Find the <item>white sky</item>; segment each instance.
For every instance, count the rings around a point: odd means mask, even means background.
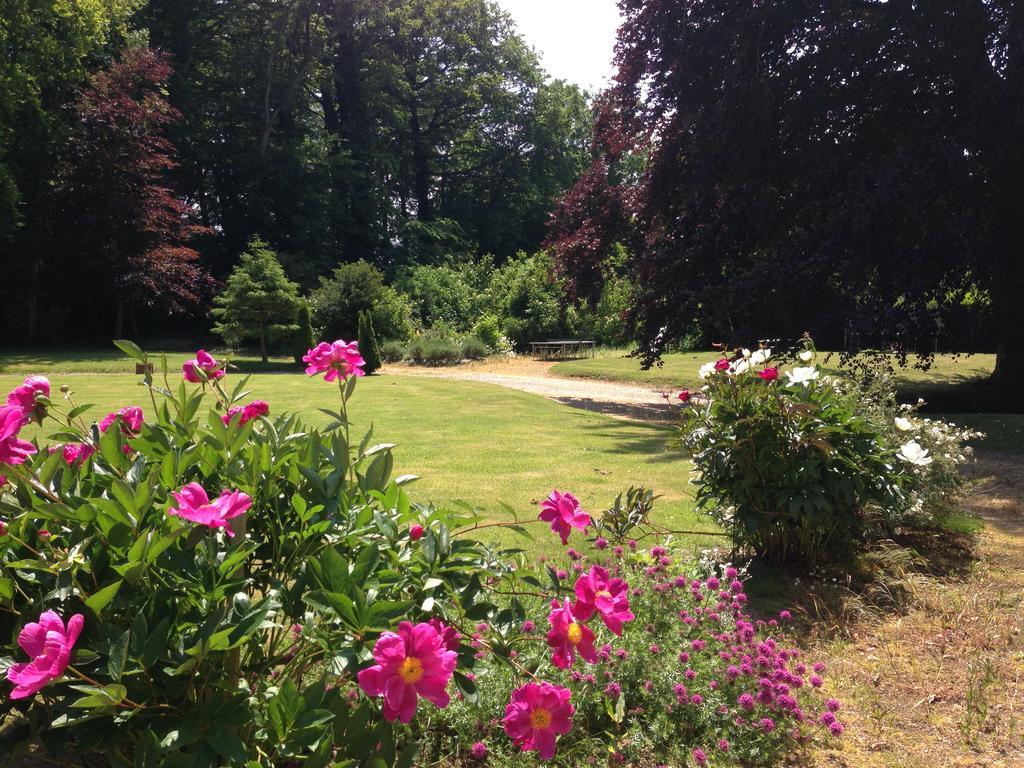
[[[575,83],[593,92],[609,83],[613,70],[611,63],[619,18],[616,0],[498,0],[499,4],[511,14],[525,40],[538,51],[543,66],[550,75]]]

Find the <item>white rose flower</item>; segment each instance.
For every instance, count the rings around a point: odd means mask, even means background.
[[[748,361],[751,357],[751,350],[747,349],[748,348],[743,348],[741,351],[741,355],[744,359],[748,359]]]
[[[710,375],[715,372],[715,362],[709,362],[702,365],[699,369],[698,374],[699,378],[706,379]]]
[[[814,357],[814,352],[811,350],[805,350],[799,353],[798,358],[803,362],[810,362]]]
[[[732,363],[728,371],[730,375],[738,375],[746,372],[749,368],[748,360],[742,359]]]
[[[896,428],[901,431],[911,431],[914,429],[914,425],[912,421],[904,417],[896,417],[894,421]]]
[[[750,354],[750,360],[751,364],[762,364],[768,361],[771,356],[771,349],[759,349]]]
[[[934,460],[928,455],[928,451],[915,441],[911,440],[901,446],[899,453],[900,458],[909,463],[919,466],[927,466]]]
[[[790,385],[801,384],[805,386],[820,376],[819,371],[813,366],[807,367],[797,367],[790,371],[787,371],[785,375],[787,376]]]

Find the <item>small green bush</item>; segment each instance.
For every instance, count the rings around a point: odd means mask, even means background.
[[[769,560],[812,564],[833,557],[848,558],[864,543],[891,534],[897,524],[914,515],[942,509],[961,486],[952,467],[967,455],[961,445],[970,435],[939,423],[929,426],[898,407],[893,396],[885,399],[820,373],[814,362],[815,352],[809,345],[786,372],[769,362],[770,350],[743,351],[702,367],[699,375],[706,382],[700,393],[684,393],[682,444],[690,453],[698,474],[696,504],[732,532],[735,546]]]
[[[475,360],[483,359],[488,355],[490,350],[487,344],[481,340],[476,338],[469,338],[464,340],[461,346],[461,354],[464,359]]]
[[[415,362],[427,365],[450,365],[459,363],[462,358],[462,351],[460,346],[449,340],[433,339],[426,337],[420,337],[408,346],[408,357]]]
[[[407,349],[406,345],[396,341],[385,341],[380,347],[382,362],[391,363],[401,362],[406,357]]]
[[[492,313],[488,313],[481,316],[474,324],[471,331],[472,336],[486,344],[492,350],[497,350],[501,343],[503,335],[500,319]]]
[[[365,261],[339,265],[329,277],[321,277],[319,286],[312,291],[309,297],[315,325],[328,337],[350,340],[358,336],[358,316],[363,311],[371,313],[376,334],[385,339],[405,340],[410,337],[412,330],[411,309],[407,298],[388,286],[381,271]]]

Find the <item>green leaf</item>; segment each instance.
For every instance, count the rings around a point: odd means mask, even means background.
[[[145,732],[141,735],[135,749],[133,756],[133,768],[160,768],[160,747],[158,739],[151,729],[147,728]]]
[[[395,768],[410,768],[414,765],[419,752],[420,745],[418,741],[411,741],[401,752],[395,764]]]
[[[454,677],[457,688],[465,698],[468,703],[474,705],[478,703],[478,691],[475,682],[469,678],[463,673],[456,670],[454,673]]]
[[[321,575],[326,588],[333,592],[346,592],[350,581],[348,563],[342,555],[334,548],[327,548],[320,558]]]
[[[118,592],[123,582],[124,581],[120,580],[103,588],[85,600],[85,605],[91,609],[97,615],[101,614],[104,608],[111,602]]]
[[[373,542],[361,549],[352,567],[351,580],[356,584],[363,585],[374,572],[379,561],[380,553],[380,549],[377,543]]]
[[[127,355],[137,361],[145,363],[147,359],[146,355],[140,347],[131,340],[123,339],[118,340],[114,340],[113,344]]]
[[[120,681],[123,672],[127,657],[128,647],[131,635],[131,631],[125,631],[116,642],[112,645],[108,659],[108,674],[116,681]]]
[[[228,764],[240,764],[246,762],[249,755],[245,744],[237,734],[226,726],[220,725],[207,732],[205,736],[206,742],[220,755],[228,760]]]

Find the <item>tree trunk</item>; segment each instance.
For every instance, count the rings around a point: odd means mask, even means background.
[[[428,136],[424,135],[420,119],[418,102],[414,94],[410,107],[410,132],[412,136],[414,186],[413,193],[417,203],[417,219],[424,222],[432,220],[433,214],[430,196],[430,171],[429,167],[430,153],[428,145]],[[415,78],[410,76],[410,87],[415,88]]]
[[[262,362],[266,364],[269,362],[267,348],[267,334],[263,332],[260,336],[260,350]]]

